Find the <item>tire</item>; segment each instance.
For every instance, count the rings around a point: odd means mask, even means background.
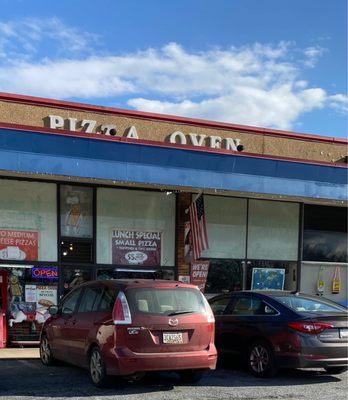
[[[39,347],[40,353],[40,359],[43,365],[48,366],[54,365],[56,361],[52,354],[52,352],[48,339],[46,335],[41,336],[40,345],[40,349]]]
[[[347,371],[348,369],[348,367],[346,366],[339,367],[339,366],[337,367],[328,367],[324,368],[327,373],[331,375],[337,375]]]
[[[205,371],[199,370],[184,370],[179,372],[179,376],[181,381],[185,383],[196,383],[200,381],[203,376],[204,372]]]
[[[269,378],[274,376],[277,372],[277,368],[273,351],[271,347],[267,342],[263,341],[256,341],[249,347],[246,359],[248,369],[251,374],[257,377],[265,378]]]
[[[100,388],[105,387],[109,384],[109,378],[106,372],[106,367],[101,355],[101,353],[98,347],[94,347],[90,352],[89,363],[89,371],[92,382],[95,386]]]

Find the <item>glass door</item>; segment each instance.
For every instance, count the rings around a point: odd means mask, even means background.
[[[60,298],[64,297],[67,294],[73,289],[84,282],[89,281],[95,279],[95,271],[93,267],[66,266],[62,266],[60,272]]]

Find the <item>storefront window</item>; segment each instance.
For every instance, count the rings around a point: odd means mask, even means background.
[[[57,305],[58,297],[58,268],[49,266],[45,267],[25,266],[9,266],[5,268],[2,266],[2,271],[7,273],[8,289],[7,297],[8,311],[7,315],[8,333],[8,341],[13,344],[19,344],[31,341],[35,342],[39,340],[39,336],[42,324],[49,316],[49,307],[53,305]]]
[[[249,207],[248,242],[247,258],[252,259],[279,260],[298,260],[299,225],[299,204],[294,203],[258,200],[249,200]]]
[[[241,259],[245,257],[246,239],[247,205],[247,199],[212,196],[204,196],[208,238],[209,242],[209,250],[202,251],[202,257],[209,258],[224,258]]]
[[[258,290],[287,290],[292,291],[296,290],[297,274],[297,263],[295,262],[274,261],[266,260],[255,260],[251,261],[248,261],[246,270],[247,276],[247,289]]]
[[[337,207],[310,205],[305,205],[304,210],[304,218],[303,259],[308,261],[341,262],[348,262],[347,247],[347,207]]]
[[[60,250],[61,258],[62,262],[67,263],[85,263],[83,264],[93,263],[93,244],[92,240],[76,240],[69,238],[62,240],[60,244]]]
[[[147,267],[174,266],[175,238],[175,195],[166,195],[166,193],[101,188],[97,192],[97,262],[101,264],[110,264],[138,268]]]
[[[61,276],[62,288],[61,297],[65,296],[68,293],[73,289],[79,285],[87,281],[94,279],[94,270],[90,268],[75,268],[77,267],[61,267]]]
[[[48,183],[20,181],[0,179],[0,261],[6,261],[10,260],[21,261],[57,261],[57,236],[56,185]]]
[[[336,263],[314,262],[302,262],[301,269],[301,292],[314,295],[319,295],[332,300],[348,307],[348,299],[347,295],[348,291],[348,263]],[[334,279],[338,279],[338,286],[337,290],[333,290],[333,283]]]
[[[128,269],[116,268],[100,268],[97,272],[97,280],[120,279],[157,279],[174,280],[174,269],[149,269],[148,270],[142,269],[132,269],[126,268]]]
[[[215,294],[239,290],[242,290],[243,282],[243,275],[242,262],[235,260],[214,260],[209,261],[210,262],[207,280],[205,287],[205,294]]]
[[[60,188],[61,236],[65,237],[84,238],[92,238],[93,234],[93,189],[88,187],[79,186],[61,185]]]

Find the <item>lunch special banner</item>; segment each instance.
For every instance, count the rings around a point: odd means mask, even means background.
[[[0,260],[38,260],[38,238],[39,234],[35,231],[13,230],[8,230],[0,229]]]
[[[123,265],[159,266],[160,266],[161,262],[162,232],[158,231],[132,230],[122,229],[112,229],[112,244],[111,248],[112,254],[112,264]]]
[[[209,270],[210,262],[211,261],[195,261],[191,263],[191,274],[190,278],[191,284],[198,286],[201,291],[204,292],[207,279]]]

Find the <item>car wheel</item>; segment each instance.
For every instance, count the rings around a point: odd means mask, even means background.
[[[204,372],[201,370],[184,370],[179,372],[179,376],[181,381],[187,383],[196,383],[200,381],[202,377]]]
[[[91,352],[90,354],[89,367],[90,376],[92,381],[95,386],[100,387],[105,387],[109,381],[106,373],[106,369],[105,364],[102,358],[99,348],[95,347],[94,347]]]
[[[273,351],[271,347],[267,342],[261,341],[257,341],[252,344],[249,349],[247,356],[247,363],[248,369],[254,376],[259,377],[265,378],[274,376],[276,374],[277,370]]]
[[[42,336],[40,342],[40,359],[42,363],[43,364],[47,366],[53,365],[55,362],[55,360],[52,354],[51,348],[49,344],[49,342],[47,336]]]
[[[341,367],[328,367],[324,368],[327,373],[333,375],[341,374],[342,373],[347,371],[348,369],[348,367],[343,366]]]

